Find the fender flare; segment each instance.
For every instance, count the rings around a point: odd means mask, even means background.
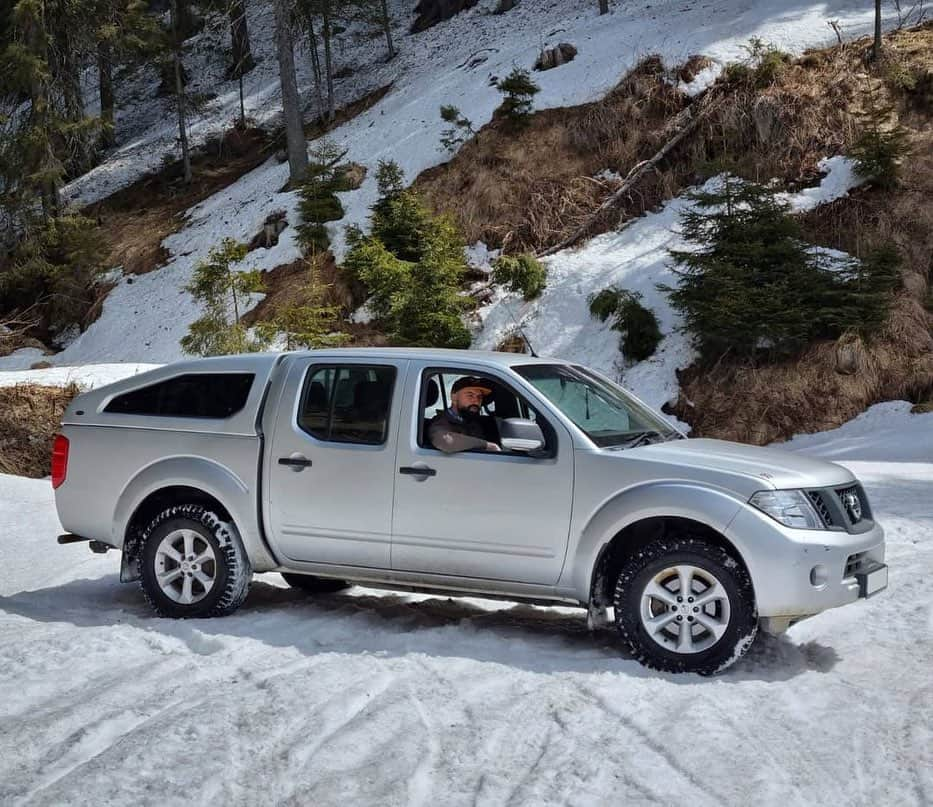
[[[274,567],[276,563],[265,548],[258,532],[257,515],[251,506],[253,493],[245,482],[227,468],[212,460],[195,456],[176,456],[155,462],[139,471],[126,485],[117,500],[112,521],[112,544],[119,548],[123,547],[129,524],[139,507],[148,497],[162,489],[174,487],[188,487],[201,491],[217,500],[228,512],[241,538],[248,557],[254,568]]]
[[[619,492],[601,504],[588,520],[575,547],[570,568],[571,576],[567,582],[581,602],[589,602],[592,582],[597,562],[604,547],[626,528],[650,518],[664,517],[683,518],[702,524],[724,536],[729,525],[741,510],[743,503],[733,495],[719,488],[681,481],[647,482]],[[736,544],[736,548],[745,564],[746,546]]]

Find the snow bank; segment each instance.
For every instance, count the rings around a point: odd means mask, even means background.
[[[36,370],[0,370],[0,387],[11,386],[19,384],[36,384],[46,386],[66,386],[74,383],[83,389],[89,389],[110,384],[128,377],[156,368],[161,365],[133,363],[119,364],[114,363],[79,366],[62,366]]]

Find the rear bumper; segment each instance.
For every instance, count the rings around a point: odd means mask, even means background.
[[[862,584],[859,576],[885,561],[884,531],[876,522],[869,531],[858,534],[828,530],[805,530],[788,528],[750,507],[744,507],[726,530],[726,535],[737,547],[744,548],[743,557],[752,577],[759,614],[767,630],[770,623],[778,630],[781,624],[854,602],[862,596]]]

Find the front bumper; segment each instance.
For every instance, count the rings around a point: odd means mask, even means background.
[[[741,551],[752,578],[759,614],[768,630],[768,620],[777,627],[826,610],[851,603],[863,596],[864,575],[884,563],[885,552],[884,533],[880,525],[874,522],[868,530],[857,534],[834,530],[805,530],[786,527],[748,505],[742,509],[726,530],[726,535]]]

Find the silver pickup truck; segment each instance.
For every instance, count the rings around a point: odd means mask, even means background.
[[[883,535],[859,482],[844,467],[786,452],[683,435],[622,388],[582,366],[514,354],[408,349],[345,349],[196,360],[166,366],[81,395],[68,407],[54,448],[52,481],[65,542],[89,540],[94,551],[122,550],[121,580],[140,580],[145,599],[163,617],[204,617],[231,614],[244,600],[253,572],[280,572],[289,584],[313,592],[335,591],[351,584],[586,607],[591,626],[614,625],[626,650],[652,669],[710,674],[723,669],[747,651],[759,629],[777,633],[807,616],[872,595],[887,585]],[[439,417],[481,437],[473,450],[438,450],[428,433]],[[474,405],[457,409],[466,377],[472,378]]]

